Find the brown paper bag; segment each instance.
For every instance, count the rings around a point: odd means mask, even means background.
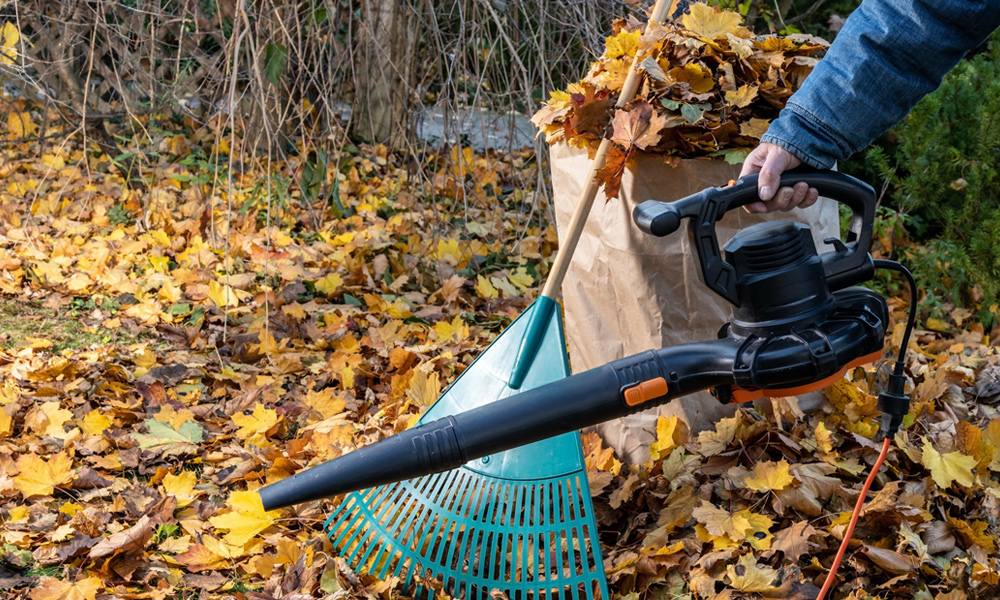
[[[632,354],[688,342],[715,339],[721,326],[732,317],[731,305],[702,284],[696,252],[684,230],[663,239],[644,234],[631,222],[632,209],[647,199],[674,200],[738,178],[741,167],[718,160],[684,160],[673,168],[660,157],[645,155],[623,177],[619,198],[606,202],[603,193],[598,194],[562,287],[570,361],[573,372],[580,372]],[[648,446],[655,438],[655,428],[658,415],[676,415],[694,432],[714,427],[715,421],[735,411],[705,392],[674,400],[666,405],[595,427],[598,432],[623,460],[640,464],[649,459]],[[803,221],[810,227],[819,252],[827,251],[823,240],[838,235],[839,219],[836,203],[824,198],[811,208],[785,213],[754,215],[741,211],[731,211],[716,225],[721,246],[741,228],[766,220],[785,219]],[[551,148],[550,158],[558,229],[562,232],[568,227],[590,165],[586,152],[560,143]]]

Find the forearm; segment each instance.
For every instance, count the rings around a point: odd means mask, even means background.
[[[784,147],[814,167],[826,168],[860,150],[903,118],[920,99],[939,85],[943,77],[969,50],[982,43],[990,33],[1000,25],[1000,0],[865,0],[849,18],[825,57],[793,96],[761,140]]]

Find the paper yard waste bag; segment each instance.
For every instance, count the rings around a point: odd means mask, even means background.
[[[644,234],[631,222],[632,208],[647,199],[674,200],[738,178],[741,166],[728,164],[721,160],[683,159],[676,168],[665,163],[662,156],[640,155],[636,167],[625,170],[618,198],[607,202],[599,192],[562,287],[567,340],[572,372],[577,373],[642,351],[715,338],[722,325],[732,317],[732,306],[702,284],[696,251],[689,239],[685,223],[678,232],[664,239]],[[597,426],[596,430],[622,459],[637,465],[649,460],[648,446],[655,438],[657,416],[674,415],[685,421],[692,432],[713,428],[718,419],[732,414],[736,408],[722,405],[706,391],[675,400],[663,406]],[[819,253],[829,250],[822,240],[839,235],[839,217],[836,203],[824,198],[808,209],[754,216],[742,210],[731,211],[716,225],[721,246],[741,228],[767,220],[798,220],[810,226]],[[558,230],[566,230],[590,165],[585,151],[560,143],[551,147],[550,157]]]

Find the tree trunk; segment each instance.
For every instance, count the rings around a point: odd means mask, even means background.
[[[402,142],[406,137],[410,125],[408,116],[410,83],[414,53],[412,31],[409,25],[411,13],[408,3],[395,0],[363,0],[353,67],[355,87],[351,133],[362,140],[383,143],[391,147]]]

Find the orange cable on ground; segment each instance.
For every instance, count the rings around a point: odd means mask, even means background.
[[[890,445],[891,439],[887,437],[884,441],[881,451],[864,485],[857,502],[843,540],[823,586],[818,595],[816,600],[822,600],[834,583],[839,566],[846,551],[854,529],[858,520],[868,492],[873,481],[886,457]]]

